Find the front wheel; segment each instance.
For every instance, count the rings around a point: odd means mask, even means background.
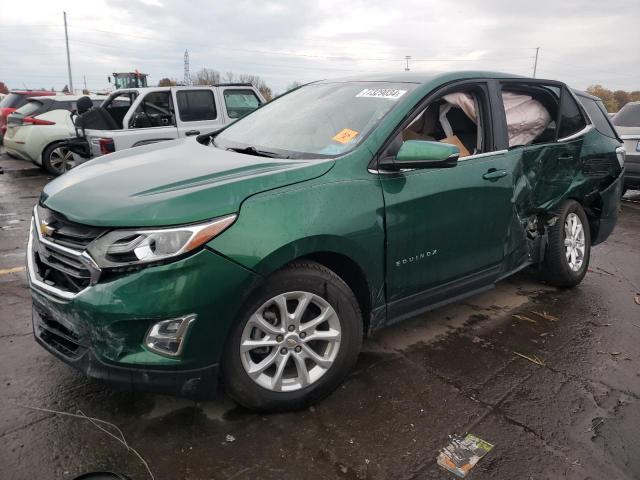
[[[250,299],[239,322],[229,336],[222,361],[223,380],[228,394],[241,405],[251,409],[266,411],[283,411],[303,408],[326,396],[339,386],[356,362],[362,342],[362,320],[358,303],[353,293],[343,280],[330,270],[315,262],[297,262],[273,275]]]
[[[557,212],[557,222],[548,229],[548,246],[542,266],[543,276],[546,282],[557,287],[568,288],[578,285],[584,277],[587,271],[589,263],[591,246],[590,229],[587,217],[581,205],[572,199],[563,204]]]
[[[59,142],[48,146],[44,151],[42,157],[42,165],[47,172],[55,176],[59,176],[75,166],[75,161],[72,152],[67,148],[63,146],[63,142]]]

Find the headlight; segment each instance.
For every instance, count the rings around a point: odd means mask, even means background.
[[[188,253],[214,238],[233,224],[237,216],[233,214],[204,223],[170,228],[156,229],[131,229],[113,230],[98,238],[89,245],[88,251],[100,268],[113,268],[137,265],[161,261]]]

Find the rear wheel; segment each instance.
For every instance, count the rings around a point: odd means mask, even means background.
[[[356,298],[345,282],[330,270],[315,262],[298,262],[276,273],[252,297],[227,342],[222,363],[222,371],[226,390],[232,398],[247,408],[268,411],[293,410],[306,407],[329,394],[342,382],[357,360],[362,340],[362,318]]]
[[[580,283],[584,277],[588,268],[591,244],[589,223],[582,206],[574,200],[568,200],[557,212],[557,222],[548,230],[548,246],[542,266],[542,271],[545,281],[552,285],[565,288],[572,287]]]
[[[43,166],[47,172],[53,175],[58,176],[75,166],[75,161],[71,151],[63,146],[63,142],[59,142],[48,146],[43,152],[42,163]]]

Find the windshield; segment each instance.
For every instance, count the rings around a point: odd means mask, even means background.
[[[360,82],[321,83],[304,86],[267,104],[228,127],[214,138],[214,145],[219,148],[241,149],[251,147],[258,151],[267,151],[291,158],[313,158],[338,156],[352,149],[375,128],[383,116],[403,100],[417,85],[404,83]]]
[[[628,103],[621,108],[619,112],[615,114],[611,120],[615,126],[640,127],[640,103],[635,102],[633,103]]]

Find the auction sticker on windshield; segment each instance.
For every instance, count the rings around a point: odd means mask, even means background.
[[[339,132],[333,137],[332,138],[333,140],[342,144],[346,144],[358,135],[358,132],[347,128],[345,128]]]
[[[355,96],[358,98],[378,98],[391,99],[395,100],[399,98],[407,92],[407,90],[391,89],[383,89],[377,88],[375,89],[365,89],[360,92]]]

